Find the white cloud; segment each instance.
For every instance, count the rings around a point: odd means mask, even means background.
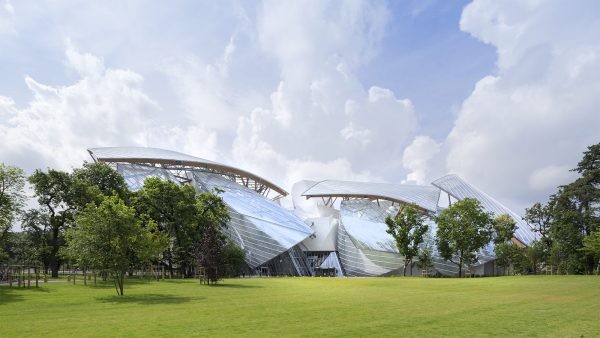
[[[512,203],[521,208],[537,199],[543,199],[569,176],[567,169],[574,167],[587,146],[598,142],[600,91],[600,24],[597,13],[597,1],[570,3],[555,1],[499,1],[477,0],[465,7],[461,20],[461,28],[479,39],[496,47],[498,54],[498,73],[481,78],[470,96],[464,102],[446,142],[448,169],[501,198],[513,197]]]
[[[416,116],[410,100],[397,98],[391,90],[374,86],[366,90],[356,76],[357,69],[372,58],[381,40],[388,16],[384,6],[363,1],[337,3],[318,0],[309,4],[266,1],[258,15],[257,34],[262,50],[276,61],[279,68],[279,83],[275,91],[271,93],[269,102],[254,109],[250,115],[240,117],[236,138],[233,145],[233,155],[236,162],[269,176],[299,179],[314,179],[318,176],[375,179],[402,168],[400,158],[404,147],[416,129]],[[370,175],[370,168],[378,167],[379,175]],[[323,174],[316,175],[316,170],[323,170]]]
[[[190,150],[196,150],[200,154],[215,155],[216,136],[196,127],[170,129],[165,126],[156,126],[151,123],[153,116],[161,111],[158,105],[142,91],[143,77],[137,73],[127,70],[106,68],[102,59],[88,53],[81,53],[69,42],[66,52],[66,65],[79,73],[81,77],[76,83],[66,86],[53,86],[42,84],[30,77],[25,77],[25,83],[34,96],[24,109],[19,109],[11,98],[1,97],[0,104],[0,156],[4,161],[17,163],[29,170],[48,166],[64,169],[80,165],[82,161],[90,159],[85,150],[87,147],[123,145],[144,145],[174,148],[176,144],[186,144],[191,146]],[[198,144],[204,145],[201,149],[193,148]],[[173,135],[182,142],[172,140]]]
[[[405,183],[422,184],[429,184],[430,182],[444,173],[444,171],[437,156],[440,154],[441,144],[437,142],[428,136],[417,136],[410,145],[405,148],[402,159],[404,167],[410,171],[406,178]]]
[[[10,1],[11,0],[5,0],[3,4],[0,4],[0,35],[14,35],[17,33],[15,25],[15,11],[14,7]]]

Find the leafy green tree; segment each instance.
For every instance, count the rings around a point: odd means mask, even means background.
[[[530,243],[525,252],[526,258],[524,262],[528,264],[527,268],[531,270],[535,274],[537,274],[539,266],[544,262],[547,256],[546,245],[542,242],[537,240]]]
[[[470,264],[476,260],[476,252],[490,242],[492,233],[492,221],[491,214],[484,211],[479,201],[471,198],[466,198],[454,203],[440,213],[435,219],[438,226],[436,240],[437,247],[441,257],[457,265],[459,270],[459,277],[462,277],[462,268],[465,263]]]
[[[171,181],[162,180],[158,178],[147,178],[144,183],[144,187],[135,194],[133,203],[139,215],[144,215],[148,218],[154,220],[158,226],[159,231],[169,234],[172,244],[162,253],[169,270],[170,274],[173,275],[174,266],[178,266],[182,274],[190,276],[194,266],[193,246],[201,234],[197,231],[196,206],[196,193],[193,187],[189,185],[180,185]]]
[[[584,241],[583,246],[580,250],[588,254],[593,257],[596,263],[596,274],[600,275],[600,229],[594,232],[590,235],[585,238]]]
[[[149,260],[157,257],[162,248],[155,242],[156,236],[150,229],[142,227],[134,209],[128,206],[117,196],[111,196],[106,198],[97,206],[91,203],[76,216],[77,227],[68,229],[66,233],[66,240],[68,244],[63,253],[81,266],[85,266],[96,269],[106,271],[113,276],[116,291],[118,295],[124,295],[124,284],[126,272],[133,267],[134,262],[140,260]]]
[[[522,264],[523,258],[523,250],[513,243],[509,242],[496,243],[494,247],[494,251],[496,258],[496,264],[504,269],[505,274],[509,274],[510,268],[513,267],[513,274],[514,272],[514,266]]]
[[[432,268],[433,268],[433,259],[432,248],[429,246],[425,246],[424,248],[420,250],[418,255],[417,258],[417,265],[419,268],[424,269],[428,271]]]
[[[506,214],[496,216],[493,221],[494,239],[495,244],[510,242],[514,236],[515,231],[517,230],[517,226],[515,221],[510,215]]]
[[[239,276],[240,273],[245,264],[245,253],[243,249],[242,249],[233,242],[228,239],[227,243],[223,249],[223,257],[225,264],[228,276],[232,277]]]
[[[496,264],[504,269],[507,274],[512,265],[514,274],[514,265],[521,262],[523,253],[522,253],[520,248],[514,243],[512,241],[515,232],[517,228],[516,223],[510,215],[506,214],[502,214],[493,219],[494,240],[494,250],[496,258]]]
[[[49,246],[51,247],[50,256],[50,266],[52,277],[58,277],[58,273],[60,264],[59,250],[64,244],[64,233],[67,228],[73,224],[74,216],[78,206],[82,204],[81,199],[86,195],[87,187],[80,181],[73,177],[70,173],[49,169],[46,173],[37,169],[34,174],[29,177],[29,182],[33,185],[35,195],[43,211],[48,214],[48,219],[50,226]]]
[[[553,218],[552,215],[553,212],[550,204],[543,205],[539,202],[534,204],[531,208],[525,208],[526,214],[525,212],[524,220],[532,227],[533,231],[539,233],[542,240],[547,247],[551,247],[551,226]]]
[[[3,164],[5,163],[0,163],[0,263],[3,259],[6,259],[5,251],[5,242],[14,220],[21,211],[25,200],[24,188],[25,182],[25,176],[23,170],[17,167]]]
[[[42,265],[45,272],[47,273],[50,261],[51,247],[49,246],[50,230],[50,225],[48,215],[35,208],[24,213],[21,224],[22,232],[23,236],[25,236],[28,247],[26,255],[31,263],[26,263],[29,264]]]
[[[197,267],[204,269],[206,275],[209,283],[216,283],[224,270],[223,252],[227,242],[222,230],[226,227],[230,219],[230,215],[226,205],[222,198],[217,194],[221,191],[216,190],[215,194],[207,192],[201,193],[197,198],[196,206],[197,210],[197,225],[201,235],[195,246],[196,248]]]
[[[425,215],[418,209],[416,205],[409,204],[401,208],[397,215],[393,219],[389,216],[384,220],[389,228],[385,231],[394,238],[398,251],[404,257],[403,275],[406,276],[406,269],[409,264],[411,265],[411,275],[412,273],[412,264],[413,258],[417,256],[419,252],[419,245],[423,242],[424,236],[428,230],[428,226],[425,222]]]
[[[127,185],[122,175],[105,163],[101,162],[84,162],[83,167],[74,169],[73,174],[74,177],[82,182],[86,183],[88,189],[93,189],[87,192],[87,200],[83,199],[79,201],[85,205],[93,200],[100,201],[102,200],[101,196],[107,196],[116,195],[127,202],[130,195]]]

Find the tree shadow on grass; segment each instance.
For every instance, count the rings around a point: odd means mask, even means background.
[[[263,288],[263,286],[257,285],[237,284],[218,283],[216,284],[206,285],[202,285],[205,286],[219,288],[241,288],[239,289],[248,288]]]
[[[192,300],[199,300],[205,297],[187,297],[170,295],[154,294],[130,295],[128,296],[126,292],[125,295],[121,296],[116,295],[104,297],[100,297],[96,298],[97,301],[105,303],[133,303],[146,305],[157,304],[180,304],[188,302]]]
[[[10,287],[6,285],[0,285],[0,306],[10,303],[14,302],[23,301],[26,293],[47,293],[51,291],[43,287],[38,288],[32,287],[28,288]]]

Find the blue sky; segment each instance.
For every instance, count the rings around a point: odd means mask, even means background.
[[[0,160],[30,170],[50,166],[68,170],[88,159],[86,147],[128,145],[163,147],[235,165],[268,177],[288,189],[301,179],[321,180],[329,178],[426,184],[445,173],[456,173],[519,212],[574,177],[570,171],[587,146],[597,142],[600,123],[600,23],[598,1],[584,0],[566,3],[559,1],[347,1],[173,1],[169,2],[123,1],[88,2],[72,1],[0,1]]]

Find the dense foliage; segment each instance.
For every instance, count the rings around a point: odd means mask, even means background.
[[[25,196],[24,192],[25,176],[22,169],[0,163],[0,263],[7,258],[5,251],[6,242],[8,238],[8,234],[11,229],[13,222],[21,211],[24,204]]]
[[[163,250],[167,243],[166,238],[151,227],[143,227],[141,221],[136,217],[135,210],[127,205],[117,195],[103,198],[98,206],[90,202],[76,217],[75,221],[77,225],[67,230],[65,235],[68,245],[64,249],[64,254],[82,267],[106,272],[113,276],[116,291],[120,295],[124,294],[124,283],[126,272],[134,267],[134,263],[139,262],[146,263],[154,259]]]
[[[22,170],[0,164],[0,261],[43,268],[47,274],[49,269],[54,277],[58,276],[59,268],[67,264],[71,267],[113,276],[117,290],[122,294],[125,273],[138,269],[148,271],[161,267],[172,276],[195,277],[201,268],[208,272],[209,280],[213,283],[223,276],[238,275],[244,266],[244,251],[226,239],[222,232],[229,220],[229,212],[223,200],[215,193],[197,193],[191,185],[162,180],[157,178],[148,178],[140,191],[131,192],[121,175],[105,163],[84,163],[82,167],[69,172],[50,169],[46,171],[37,170],[28,178],[40,207],[23,212],[25,175]],[[21,222],[21,232],[10,232],[11,226],[17,217]],[[5,248],[8,254],[3,255]]]
[[[436,240],[438,251],[441,257],[457,265],[459,272],[459,277],[462,276],[463,266],[475,262],[477,255],[477,251],[490,242],[492,235],[492,221],[491,214],[484,211],[479,201],[471,198],[465,198],[454,203],[440,213],[435,219],[438,226]]]
[[[403,256],[404,262],[403,271],[403,275],[406,276],[406,268],[410,265],[412,271],[412,261],[419,253],[419,247],[423,241],[424,237],[428,230],[428,226],[425,222],[425,216],[423,212],[419,210],[416,205],[411,204],[403,206],[394,218],[389,216],[384,220],[389,228],[385,231],[394,238],[399,253]]]
[[[600,143],[591,146],[585,151],[581,160],[573,170],[580,176],[572,183],[559,187],[557,192],[550,197],[547,204],[536,203],[530,208],[526,209],[526,214],[524,218],[540,236],[539,242],[532,244],[528,250],[533,252],[529,253],[531,269],[537,271],[541,266],[560,274],[583,274],[600,273],[599,259],[600,255],[595,246],[600,228]]]

